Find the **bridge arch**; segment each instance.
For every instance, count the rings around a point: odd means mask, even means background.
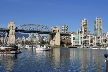
[[[31,30],[44,31],[50,31],[51,29],[47,26],[39,24],[25,24],[21,25],[17,27],[16,28],[16,29],[25,30]]]

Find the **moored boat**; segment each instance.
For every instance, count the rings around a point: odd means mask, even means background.
[[[105,47],[106,50],[108,50],[108,47]]]
[[[43,45],[45,46],[43,47],[39,45],[37,45],[36,50],[37,51],[47,51],[51,50],[51,47]]]
[[[34,48],[32,49],[36,48],[36,46],[30,45],[26,45],[25,48],[27,49],[31,49]]]
[[[95,46],[94,46],[89,49],[99,49],[99,47]]]
[[[0,49],[0,54],[15,54],[22,53],[20,52],[22,51],[18,50],[18,46],[1,46]]]
[[[28,49],[32,48],[32,46],[30,45],[26,45],[25,48]]]

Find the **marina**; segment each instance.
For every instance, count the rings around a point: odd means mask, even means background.
[[[29,34],[29,37],[25,38],[26,37],[18,38],[16,40],[16,31],[26,32],[27,31],[28,33],[33,30],[26,30],[18,29],[14,28],[15,24],[14,22],[10,22],[8,25],[8,29],[9,33],[5,32],[5,35],[1,37],[3,38],[3,39],[1,43],[0,50],[0,67],[0,72],[8,72],[6,71],[13,72],[105,72],[107,65],[106,67],[107,59],[106,61],[108,50],[107,45],[105,44],[101,44],[95,45],[91,45],[90,42],[87,44],[85,43],[78,45],[80,44],[72,43],[75,42],[74,39],[70,43],[67,42],[65,45],[65,43],[60,41],[60,35],[62,35],[63,34],[59,32],[61,27],[57,26],[53,28],[52,28],[51,38],[49,41],[42,41],[40,40],[38,32],[34,37],[34,34],[32,33]],[[64,48],[60,48],[61,44]],[[74,34],[72,32],[73,37],[74,38]],[[47,33],[46,32],[42,31],[43,33]],[[53,47],[56,46],[57,46],[57,48]],[[32,26],[31,24],[28,25]],[[34,33],[36,31],[35,29]],[[25,24],[24,26],[26,26]],[[38,33],[38,37],[37,35]],[[66,35],[65,33],[64,35]],[[68,33],[67,35],[69,35]],[[94,43],[96,44],[96,42]],[[55,31],[57,32],[54,32]],[[90,38],[89,40],[90,41]]]
[[[108,0],[78,0],[47,0],[0,0],[0,72],[108,72],[108,27],[107,29],[108,22],[107,24],[108,18]]]

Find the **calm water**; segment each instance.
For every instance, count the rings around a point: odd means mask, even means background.
[[[0,72],[105,72],[105,62],[104,53],[107,53],[108,51],[104,50],[99,50],[83,49],[75,49],[59,48],[55,48],[51,51],[43,51],[45,52],[40,51],[36,51],[31,49],[32,50],[23,50],[22,53],[16,56],[12,55],[1,55],[0,58]]]

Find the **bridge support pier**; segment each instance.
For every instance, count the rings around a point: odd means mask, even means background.
[[[60,46],[60,27],[58,26],[55,27],[51,30],[54,32],[56,32],[56,34],[52,34],[51,37],[50,45],[53,46]]]
[[[8,29],[10,30],[9,33],[8,43],[6,44],[11,45],[15,45],[15,23],[14,22],[10,22],[8,25]]]

